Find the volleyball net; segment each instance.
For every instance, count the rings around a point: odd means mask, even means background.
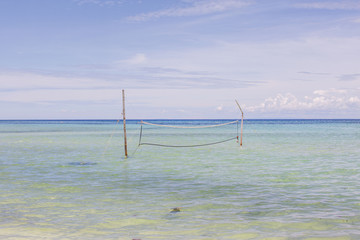
[[[163,147],[199,147],[219,144],[239,139],[239,121],[237,120],[229,122],[224,122],[219,120],[217,124],[212,121],[206,123],[193,121],[189,124],[183,121],[173,122],[170,124],[163,124],[163,122],[156,122],[141,121],[140,133],[138,146],[145,145]]]

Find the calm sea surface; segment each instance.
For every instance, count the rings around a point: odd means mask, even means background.
[[[124,158],[122,122],[110,121],[65,121],[0,121],[0,239],[164,239],[168,240],[201,239],[360,239],[360,120],[246,120],[244,124],[243,147],[239,146],[236,139],[215,145],[183,148],[139,145],[140,127],[139,121],[127,121],[129,159]],[[241,127],[234,124],[220,127],[199,129],[168,128],[146,125],[142,127],[141,143],[152,143],[168,145],[195,145],[216,142],[236,137]],[[218,124],[232,120],[152,120],[153,123],[175,125],[183,127]],[[171,212],[173,208],[180,208],[180,212]]]

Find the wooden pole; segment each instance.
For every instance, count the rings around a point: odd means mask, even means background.
[[[127,144],[126,129],[126,124],[125,109],[125,92],[126,91],[122,90],[122,94],[123,108],[123,113],[122,111],[123,118],[124,134],[124,142],[125,154],[125,158],[129,157],[128,156],[127,149]]]
[[[243,130],[243,120],[244,114],[237,100],[235,100],[237,105],[238,105],[239,108],[242,114],[241,125],[241,135],[240,142],[240,146],[242,146],[242,142]]]

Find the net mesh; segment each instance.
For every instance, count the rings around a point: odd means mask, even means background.
[[[177,125],[173,124],[171,125],[147,122],[148,121],[141,121],[141,124],[139,140],[139,146],[144,145],[163,147],[197,147],[213,145],[222,143],[234,140],[238,140],[238,120],[234,121],[216,124],[196,125],[192,124],[192,125],[179,124]]]

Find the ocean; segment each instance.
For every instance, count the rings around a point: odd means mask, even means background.
[[[108,120],[42,120],[0,121],[0,239],[142,239],[178,240],[189,239],[260,239],[276,240],[291,239],[360,239],[360,120],[246,120],[244,122],[243,146],[235,139],[240,133],[240,123],[208,128],[186,128],[198,126],[222,124],[233,120],[147,120],[152,123],[180,126],[184,128],[167,128],[151,125],[141,125],[139,120],[127,120],[128,159],[124,157],[123,122]],[[166,145],[167,147],[148,145],[142,143]]]

